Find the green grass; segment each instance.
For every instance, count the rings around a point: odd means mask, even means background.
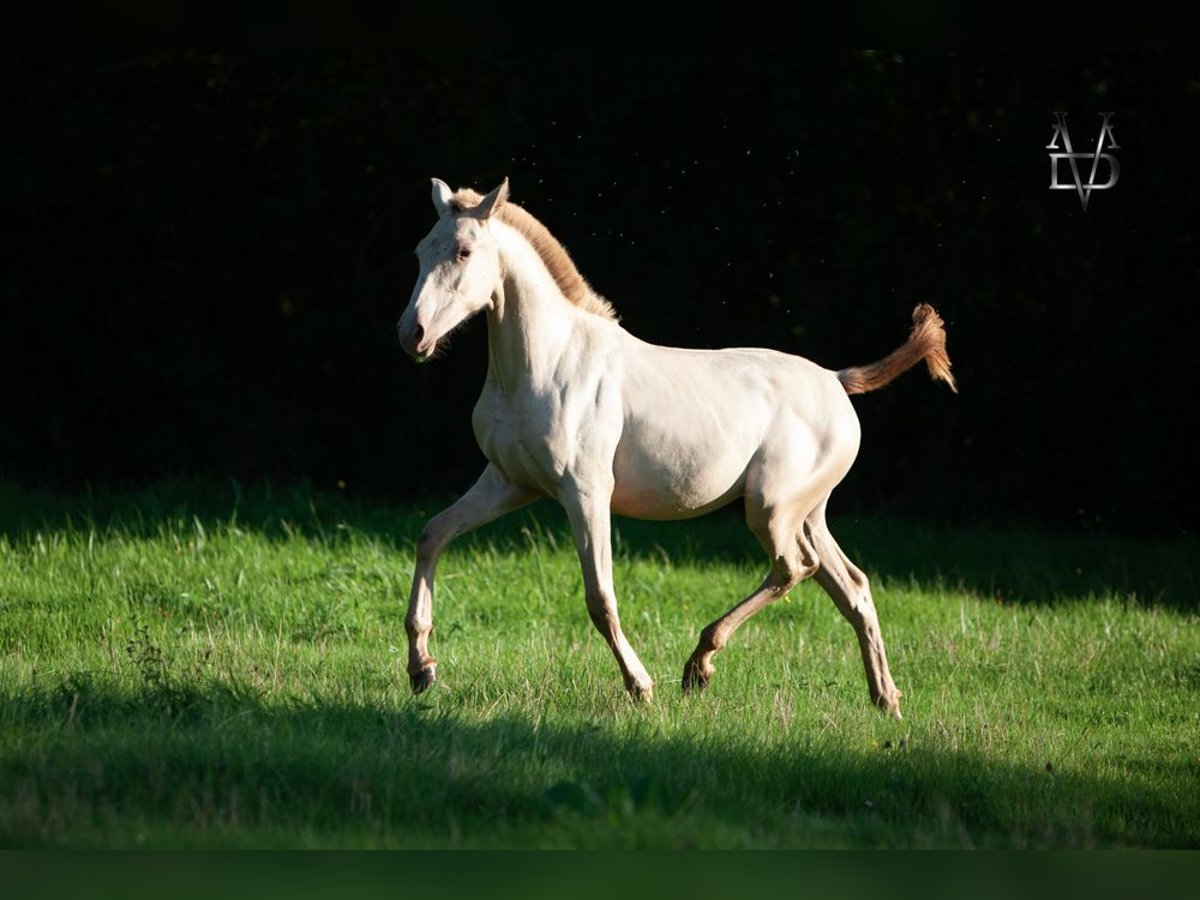
[[[717,659],[717,676],[704,696],[683,698],[677,682],[700,629],[758,582],[764,566],[756,546],[733,514],[669,526],[617,521],[616,578],[626,632],[660,686],[653,703],[627,701],[614,660],[588,621],[570,537],[557,508],[540,504],[459,542],[440,564],[433,645],[441,681],[427,696],[409,696],[403,624],[415,539],[431,507],[398,509],[296,490],[167,484],[136,494],[42,495],[0,482],[0,846],[625,847],[1200,847],[1200,641],[1196,539],[1157,541],[933,528],[882,519],[834,520],[834,533],[872,578],[894,676],[905,694],[903,723],[886,720],[870,707],[854,634],[816,584],[806,583],[746,625]]]

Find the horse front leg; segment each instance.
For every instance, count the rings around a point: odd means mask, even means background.
[[[415,571],[405,623],[408,640],[409,657],[407,668],[413,692],[421,693],[436,681],[436,661],[428,653],[428,642],[432,629],[432,607],[435,571],[439,555],[452,540],[536,499],[537,495],[510,482],[499,470],[489,464],[477,481],[458,501],[429,520],[424,527],[417,547]]]
[[[653,693],[653,681],[623,633],[620,623],[612,574],[611,530],[610,511],[612,485],[608,484],[599,490],[574,491],[560,499],[568,514],[581,564],[587,608],[592,622],[605,639],[617,660],[623,676],[626,688],[635,700],[650,700]]]

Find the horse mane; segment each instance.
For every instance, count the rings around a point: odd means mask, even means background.
[[[496,218],[520,233],[529,243],[541,259],[566,300],[585,311],[615,321],[617,316],[611,304],[593,290],[580,273],[564,247],[541,222],[523,208],[507,200],[494,213]],[[456,192],[451,201],[452,210],[461,213],[477,206],[484,197],[471,189],[463,188]]]

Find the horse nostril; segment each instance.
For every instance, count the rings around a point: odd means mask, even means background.
[[[423,338],[424,334],[424,329],[420,324],[416,324],[413,333],[413,339],[414,345],[419,344]]]

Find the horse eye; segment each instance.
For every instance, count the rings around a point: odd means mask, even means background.
[[[467,258],[471,255],[471,250],[468,248],[459,248],[457,251],[457,257],[459,260],[463,260]]]

